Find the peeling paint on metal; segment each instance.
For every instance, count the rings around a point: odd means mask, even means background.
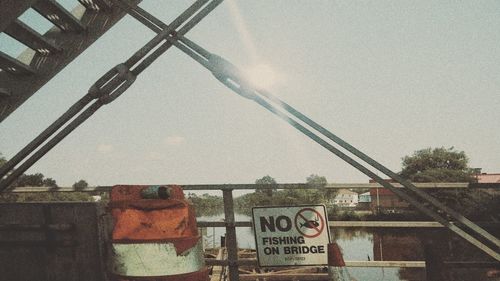
[[[176,253],[176,249],[173,243],[151,243],[129,244],[113,244],[113,260],[112,271],[116,274],[124,276],[158,276],[173,275],[189,273],[201,270],[204,266],[203,254],[201,240],[195,246],[179,254]]]

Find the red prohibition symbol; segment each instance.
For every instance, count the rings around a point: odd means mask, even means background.
[[[304,236],[309,238],[313,238],[319,236],[322,232],[325,226],[324,220],[322,216],[319,212],[312,208],[305,208],[296,213],[295,220],[295,226],[298,232]],[[311,217],[311,213],[307,214],[307,212],[312,212],[315,217]]]

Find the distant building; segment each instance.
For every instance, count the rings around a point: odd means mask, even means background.
[[[357,209],[360,210],[370,210],[371,208],[371,197],[370,192],[364,192],[366,193],[359,194],[359,199]]]
[[[391,190],[383,188],[370,188],[371,204],[371,209],[374,211],[382,210],[389,211],[396,211],[400,209],[406,209],[411,205],[405,201],[401,199],[395,194]]]
[[[490,174],[486,173],[482,173],[475,175],[476,178],[478,183],[500,183],[500,173],[494,173]]]
[[[371,201],[370,205],[372,210],[375,211],[379,210],[386,211],[397,211],[403,209],[409,208],[410,204],[400,198],[388,189],[382,188],[371,188],[369,194],[370,192]],[[500,173],[481,173],[479,168],[478,171],[474,176],[477,180],[478,183],[500,183]],[[364,202],[365,198],[364,193],[360,195],[359,202]],[[386,179],[385,181],[393,183],[395,181],[391,179]],[[371,183],[376,183],[372,178],[368,181]],[[497,191],[486,191],[489,193],[495,192]]]
[[[340,189],[337,193],[337,194],[333,200],[333,204],[342,207],[356,207],[358,204],[359,199],[358,197],[358,193],[345,189]]]
[[[371,203],[371,197],[370,192],[364,192],[366,193],[359,194],[359,203]]]

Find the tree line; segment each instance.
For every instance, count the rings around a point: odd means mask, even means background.
[[[18,202],[41,201],[92,201],[93,199],[90,195],[82,193],[57,193],[53,192],[45,193],[38,192],[28,193],[18,193],[4,192],[0,194],[0,202]],[[11,186],[11,188],[22,187],[48,187],[50,191],[57,191],[59,187],[55,179],[46,176],[41,173],[36,173],[32,174],[22,174]],[[71,186],[77,191],[81,191],[89,186],[85,180],[80,179]],[[0,167],[8,161],[4,157],[0,152]]]
[[[256,180],[254,184],[263,185],[269,185],[269,188],[265,189],[258,189],[253,193],[249,193],[238,197],[234,199],[235,206],[235,210],[240,213],[249,215],[252,207],[257,206],[284,205],[313,204],[325,204],[336,195],[336,191],[334,190],[321,189],[327,184],[327,179],[323,176],[312,174],[310,176],[306,178],[306,183],[309,188],[305,189],[293,189],[279,190],[276,188],[278,184],[274,178],[268,175]]]
[[[427,148],[415,151],[413,154],[403,157],[400,175],[404,178],[413,182],[467,182],[472,183],[477,181],[476,177],[478,170],[469,166],[469,159],[464,151],[459,151],[452,147],[440,147],[436,148]],[[324,204],[335,197],[337,190],[325,189],[320,188],[328,183],[324,176],[313,174],[306,178],[306,183],[313,188],[305,189],[299,189],[277,190],[277,183],[275,179],[268,175],[256,180],[254,184],[269,185],[269,189],[259,189],[254,192],[235,198],[235,208],[237,212],[249,215],[253,206],[311,204]],[[500,221],[500,196],[481,190],[459,189],[461,190],[436,190],[428,191],[432,195],[454,209],[459,210],[466,216],[475,220],[489,220]],[[329,216],[336,219],[347,220],[360,219],[352,211],[340,213],[331,203],[329,209]],[[411,211],[402,215],[407,217],[397,217],[401,219],[429,219],[423,214]],[[380,214],[384,220],[396,216],[393,214]],[[220,206],[219,212],[222,213],[224,207]],[[197,209],[203,209],[202,205],[198,207],[195,202]],[[217,199],[222,203],[222,198]]]
[[[464,151],[459,151],[452,147],[448,148],[441,147],[422,149],[402,158],[402,167],[399,173],[402,177],[414,182],[475,182],[477,171],[469,166],[469,159]],[[254,192],[235,198],[235,208],[239,213],[249,214],[253,206],[282,205],[311,204],[326,203],[335,197],[337,190],[325,189],[320,188],[327,184],[327,178],[312,173],[306,180],[307,185],[311,187],[306,189],[296,189],[278,190],[276,180],[270,174],[258,179],[254,182],[259,185],[270,185],[265,189],[258,189]],[[433,195],[454,209],[460,210],[464,215],[473,219],[477,218],[486,219],[500,220],[500,197],[479,190],[473,191],[466,189],[452,191],[442,190],[429,191]],[[187,197],[193,202],[199,214],[214,214],[223,212],[223,202],[220,196],[206,194],[199,196],[191,192]],[[7,201],[23,201],[38,200],[50,201],[53,195],[53,200],[79,200],[88,201],[92,198],[87,195],[75,195],[73,199],[71,193],[66,194],[70,198],[62,198],[56,192],[51,195],[38,195],[2,193],[0,200]],[[14,187],[29,186],[41,186],[50,187],[50,190],[55,191],[59,188],[56,181],[50,177],[46,177],[41,173],[23,174],[13,185]],[[85,180],[78,180],[72,185],[77,190],[82,190],[89,186]],[[0,153],[0,167],[7,161]]]

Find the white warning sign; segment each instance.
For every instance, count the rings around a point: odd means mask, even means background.
[[[252,210],[253,222],[257,251],[257,256],[260,266],[278,266],[301,265],[327,265],[327,245],[330,241],[329,229],[327,220],[326,209],[324,205],[313,205],[311,206],[269,207],[254,207]]]

